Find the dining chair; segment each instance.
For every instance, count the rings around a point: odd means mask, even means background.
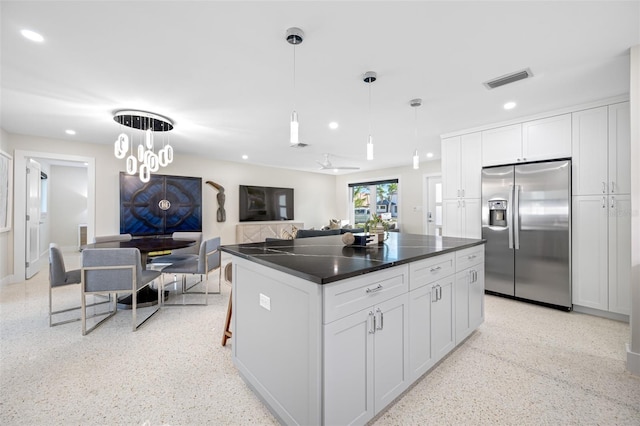
[[[203,241],[200,245],[197,258],[192,258],[182,261],[176,262],[162,269],[162,273],[177,274],[182,274],[182,294],[204,294],[204,303],[169,303],[163,302],[163,304],[168,306],[177,305],[181,306],[186,305],[208,305],[208,285],[209,273],[216,268],[219,269],[218,291],[211,294],[220,294],[221,276],[221,253],[219,249],[220,245],[220,237],[217,237]],[[200,280],[187,288],[187,275],[200,275]],[[204,281],[204,291],[189,291],[192,287]],[[162,283],[163,290],[164,292],[164,283]]]
[[[133,238],[131,234],[115,234],[117,235],[95,236],[94,239],[94,243],[108,242],[115,241],[129,241]]]
[[[80,305],[55,311],[53,309],[53,290],[72,285],[79,285],[81,282],[81,269],[76,269],[67,271],[65,266],[63,254],[57,243],[50,243],[49,248],[49,326],[51,327],[81,320],[81,316],[77,316],[72,318],[55,322],[53,320],[54,315],[65,313],[81,309]],[[86,306],[90,307],[108,303],[108,301],[101,301],[103,302],[93,303]]]
[[[167,255],[155,256],[151,261],[152,265],[169,264],[190,259],[198,258],[200,246],[202,242],[202,232],[174,232],[171,237],[175,240],[195,240],[195,244],[184,248],[171,250],[171,253]]]
[[[157,308],[138,324],[137,319],[137,292],[148,285],[161,275],[161,271],[143,269],[141,263],[141,256],[138,248],[96,248],[83,250],[82,255],[81,283],[82,295],[82,334],[85,335],[92,331],[108,319],[115,315],[117,311],[117,293],[130,293],[132,297],[132,328],[134,332],[160,309],[162,281],[158,286],[158,301]],[[86,322],[86,297],[91,294],[115,294],[108,312],[104,314],[106,317],[97,322],[93,327],[87,329]]]

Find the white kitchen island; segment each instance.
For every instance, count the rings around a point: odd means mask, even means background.
[[[284,241],[223,246],[222,250],[232,255],[233,273],[233,295],[232,358],[241,375],[279,420],[285,424],[320,425],[364,424],[384,409],[482,323],[484,316],[484,240],[477,240],[392,233],[384,244],[372,247],[344,247],[340,236],[318,237]]]

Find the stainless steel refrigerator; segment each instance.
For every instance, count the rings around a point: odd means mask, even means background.
[[[482,237],[487,241],[485,250],[485,287],[487,291],[571,309],[571,179],[571,160],[556,160],[554,161],[482,168]]]

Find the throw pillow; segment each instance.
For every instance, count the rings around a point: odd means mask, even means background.
[[[298,228],[292,225],[291,228],[291,232],[289,232],[285,229],[284,228],[281,232],[281,239],[284,239],[291,240],[295,238],[298,230]]]

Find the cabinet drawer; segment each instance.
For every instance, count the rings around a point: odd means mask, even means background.
[[[467,268],[475,265],[484,263],[484,244],[457,251],[456,254],[456,271],[461,271]]]
[[[455,272],[455,257],[454,253],[450,253],[443,255],[437,256],[414,262],[409,265],[410,271],[409,273],[410,279],[409,289],[413,290],[452,274]]]
[[[324,323],[326,324],[366,308],[385,301],[402,294],[408,292],[409,270],[409,265],[402,265],[380,271],[374,272],[323,286],[324,308]]]

